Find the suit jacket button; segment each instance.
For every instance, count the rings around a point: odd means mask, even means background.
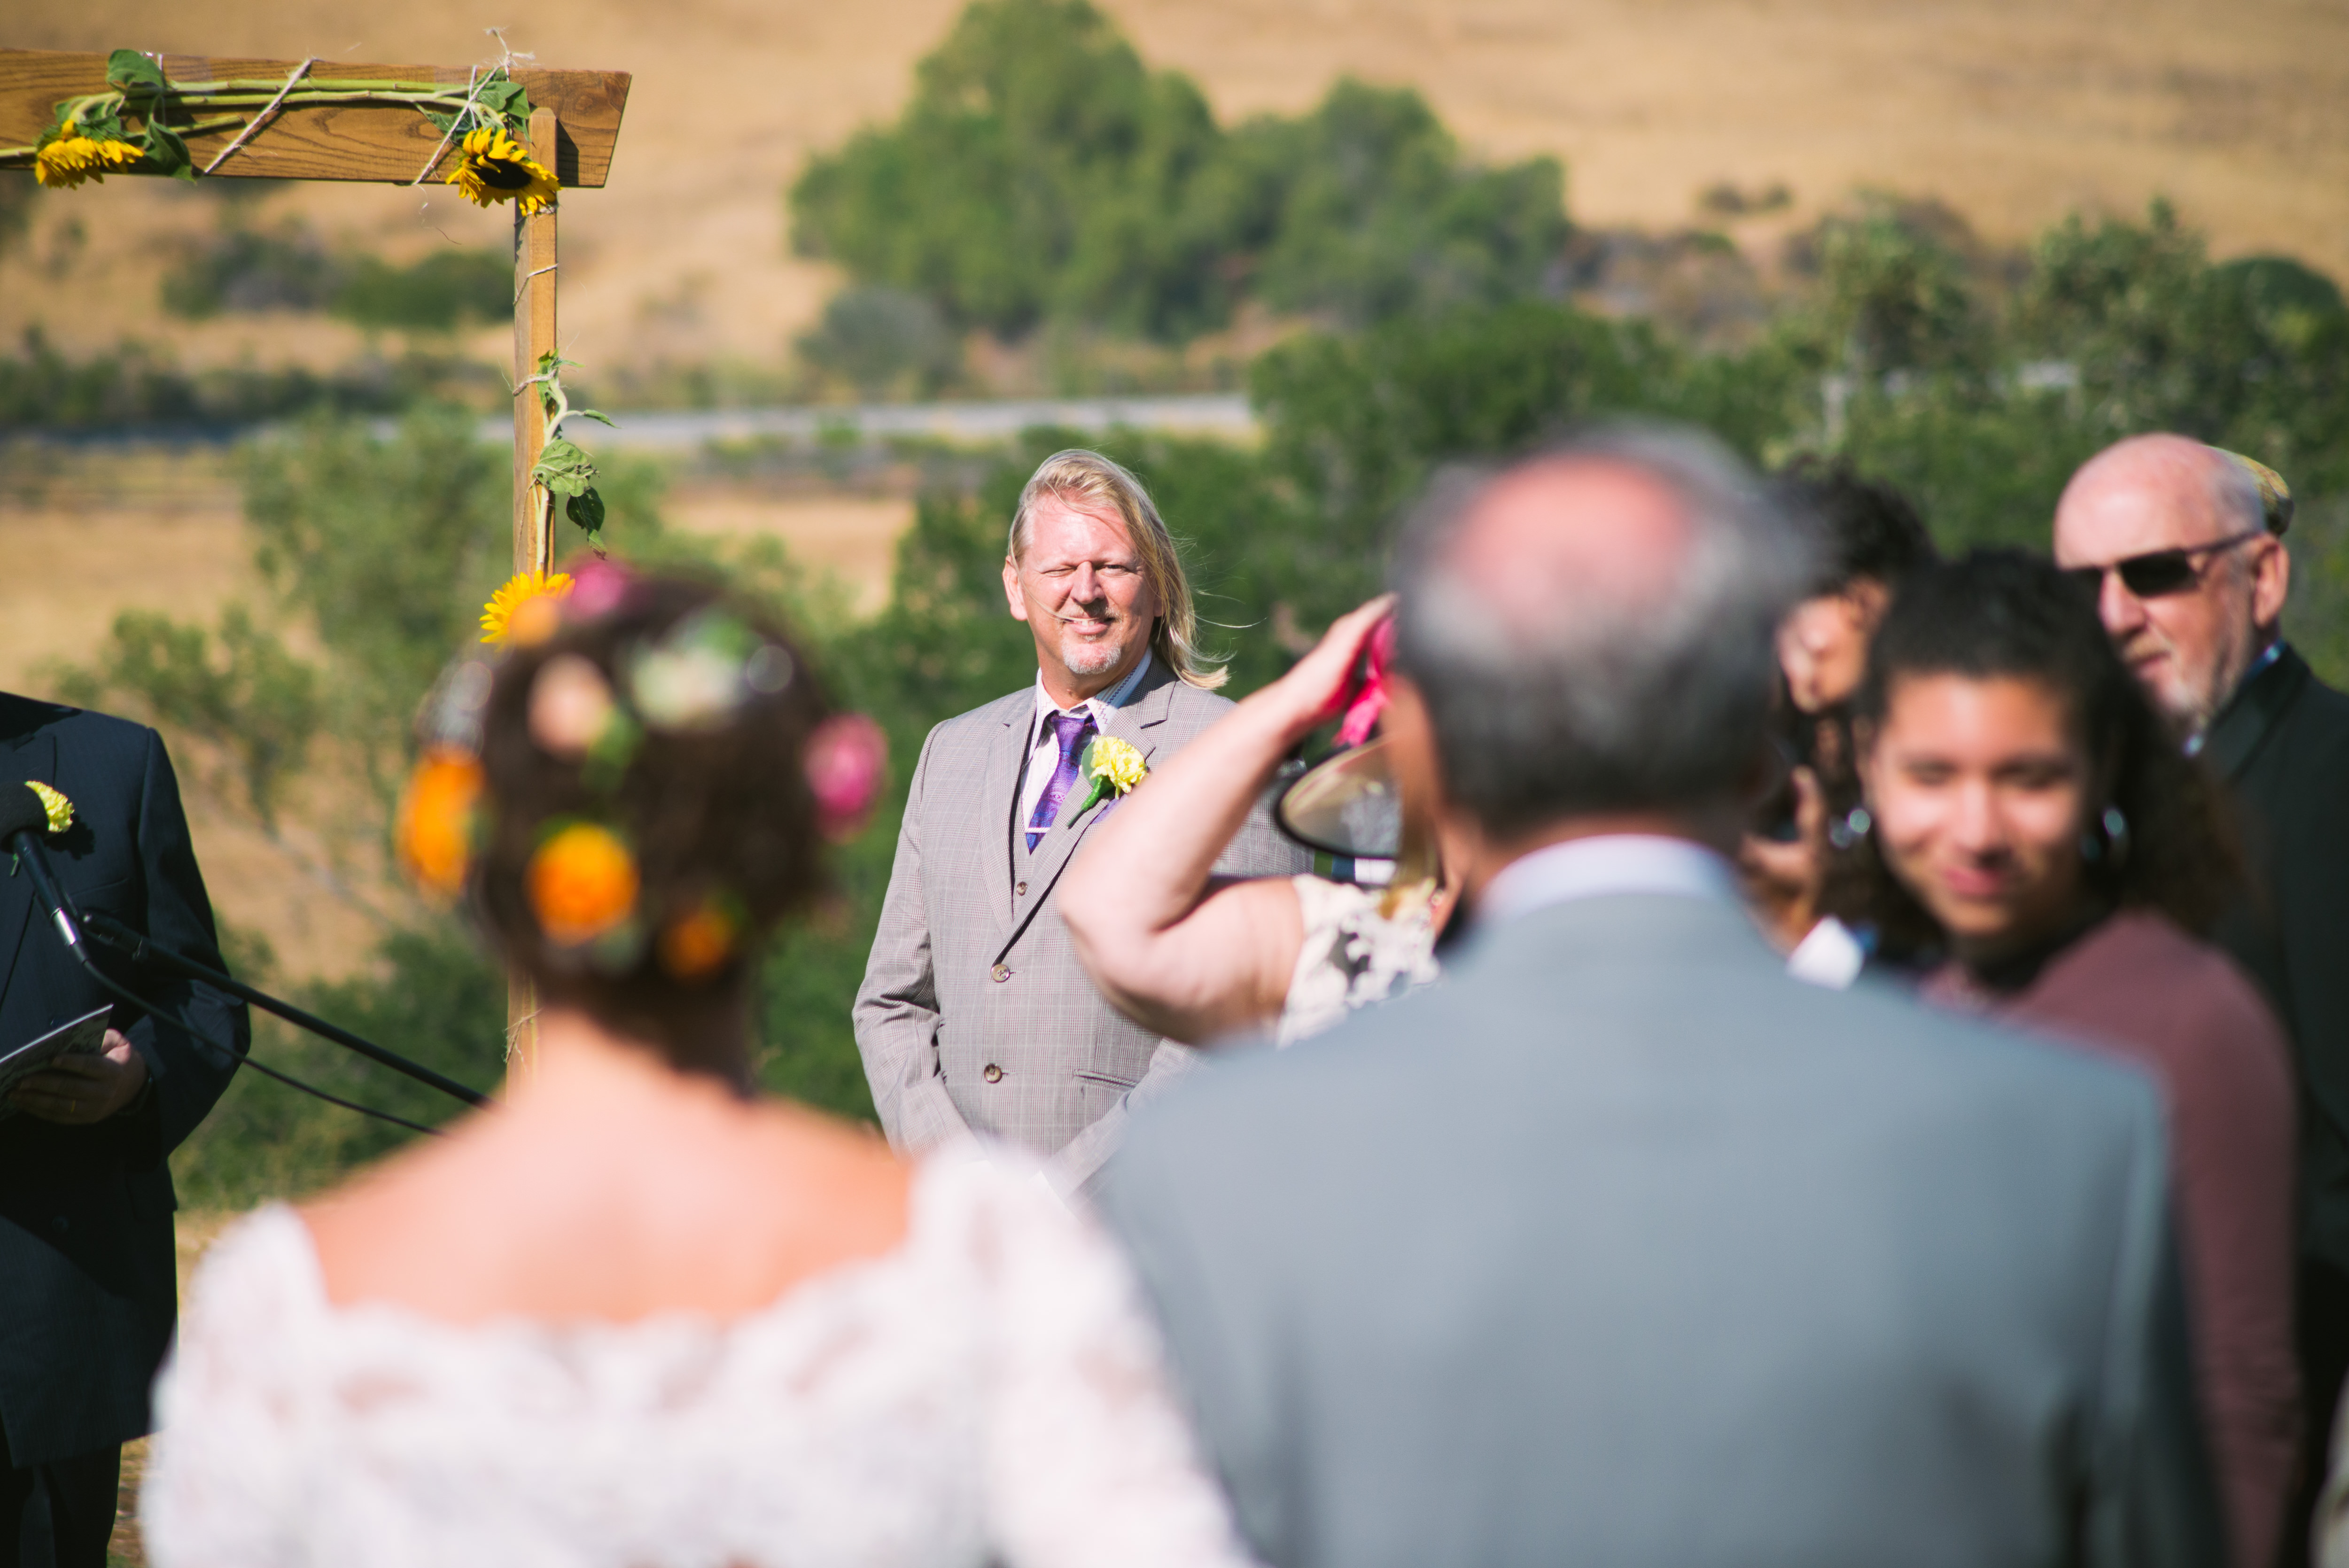
[[[1016,884],[1015,896],[1024,896],[1029,885],[1023,881]]]
[[[1003,1075],[1001,1068],[998,1065],[989,1063],[984,1069],[983,1076],[987,1082],[993,1083],[999,1082]]]
[[[998,983],[1006,982],[1009,977],[1010,972],[1007,965],[999,963],[993,966],[991,973],[992,979]]]

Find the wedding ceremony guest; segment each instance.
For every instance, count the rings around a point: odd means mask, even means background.
[[[1879,924],[1925,928],[1944,959],[1923,981],[1928,999],[2085,1044],[2141,1066],[2165,1091],[2202,1412],[2229,1517],[2232,1563],[2261,1568],[2273,1563],[2295,1460],[2299,1410],[2292,1326],[2294,1102],[2288,1045],[2261,995],[2222,952],[2199,938],[2232,896],[2235,856],[2211,787],[2175,744],[2099,625],[2092,595],[2050,563],[2014,552],[1982,552],[1910,581],[1878,633],[1857,710]]]
[[[750,988],[762,938],[819,890],[821,839],[870,802],[840,799],[837,757],[871,721],[829,713],[803,653],[771,624],[705,586],[584,567],[559,616],[481,682],[450,681],[402,820],[402,854],[462,886],[503,963],[537,987],[540,1051],[499,1102],[300,1209],[274,1203],[236,1224],[204,1259],[160,1396],[163,1415],[140,1504],[148,1550],[166,1568],[588,1563],[657,1566],[1241,1564],[1226,1506],[1196,1459],[1148,1320],[1113,1246],[1030,1178],[982,1161],[905,1165],[864,1130],[752,1091]]]
[[[2214,1563],[2224,1551],[2199,1429],[2168,1205],[2168,1162],[2158,1093],[2136,1069],[1936,1011],[1876,986],[1839,992],[1795,982],[1740,906],[1729,861],[1765,735],[1776,624],[1808,584],[1805,541],[1732,456],[1691,432],[1613,428],[1492,472],[1447,474],[1405,527],[1396,552],[1400,671],[1385,723],[1403,789],[1430,800],[1444,861],[1461,867],[1471,934],[1443,979],[1283,1051],[1223,1055],[1137,1114],[1101,1201],[1143,1278],[1202,1433],[1251,1544],[1273,1564],[1603,1562],[1671,1563]]]
[[[1785,682],[1781,735],[1787,764],[1785,783],[1767,803],[1766,819],[1743,838],[1736,859],[1750,905],[1799,976],[1835,985],[1849,985],[1865,963],[1864,937],[1826,911],[1837,873],[1848,879],[1847,834],[1838,830],[1859,800],[1850,736],[1849,702],[1865,671],[1868,644],[1894,593],[1911,573],[1936,560],[1936,550],[1912,504],[1892,486],[1861,478],[1848,464],[1804,457],[1774,479],[1773,490],[1788,511],[1816,523],[1821,570],[1812,592],[1790,611],[1776,633],[1779,662]]]
[[[913,1154],[981,1135],[1035,1151],[1063,1194],[1083,1188],[1117,1141],[1133,1099],[1156,1092],[1187,1066],[1191,1052],[1119,1015],[1082,970],[1061,917],[1061,878],[1073,852],[1118,802],[1120,787],[1095,777],[1102,751],[1124,748],[1133,769],[1161,768],[1233,706],[1212,693],[1226,677],[1200,651],[1189,580],[1166,527],[1140,480],[1098,453],[1070,449],[1047,458],[1022,489],[1001,573],[1010,615],[1030,626],[1039,664],[1037,684],[936,726],[926,740],[914,774],[877,933],[854,1011],[854,1030],[881,1123],[895,1148]],[[1221,855],[1217,870],[1237,876],[1287,875],[1309,869],[1311,860],[1254,812]]]
[[[0,879],[0,951],[11,955],[0,982],[0,1053],[11,1052],[83,1014],[117,1003],[100,1053],[63,1057],[18,1082],[0,1108],[0,1564],[104,1568],[116,1518],[121,1445],[151,1430],[149,1389],[172,1335],[177,1311],[172,1184],[167,1161],[225,1091],[251,1036],[243,1002],[102,948],[92,958],[113,980],[155,1003],[163,1016],[136,1013],[90,978],[67,951],[26,873]],[[213,919],[168,754],[152,728],[100,714],[0,693],[1,790],[36,779],[70,808],[71,826],[46,836],[46,853],[62,893],[86,913],[103,913],[207,965],[222,965]]]
[[[2056,562],[2096,581],[2100,615],[2120,655],[2186,743],[2228,787],[2250,872],[2253,895],[2213,934],[2270,992],[2294,1048],[2300,1100],[2298,1328],[2307,1433],[2329,1433],[2349,1358],[2349,697],[2321,682],[2282,636],[2292,562],[2281,538],[2292,520],[2290,490],[2265,468],[2183,437],[2156,434],[2118,442],[2084,466],[2064,491],[2054,523]]]
[[[1412,854],[1388,888],[1354,887],[1308,872],[1287,878],[1216,879],[1212,869],[1286,757],[1315,727],[1334,716],[1367,644],[1392,613],[1392,599],[1381,597],[1340,618],[1289,673],[1237,705],[1185,748],[1093,832],[1068,870],[1062,911],[1078,954],[1104,995],[1126,1016],[1172,1039],[1198,1044],[1268,1027],[1284,1044],[1327,1028],[1351,1011],[1435,977],[1434,940],[1452,907],[1441,878]]]

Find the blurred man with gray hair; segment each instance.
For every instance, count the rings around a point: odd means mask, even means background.
[[[2269,991],[2294,1042],[2302,1109],[2299,1147],[2302,1274],[2296,1304],[2308,1440],[2321,1455],[2349,1363],[2349,697],[2323,683],[2282,635],[2292,564],[2282,539],[2293,515],[2288,485],[2266,466],[2178,434],[2132,437],[2096,455],[2072,478],[2057,506],[2053,540],[2056,562],[2094,587],[2106,631],[2181,737],[2230,787],[2257,897],[2211,933]],[[2306,1524],[2306,1497],[2289,1517],[2295,1538]]]
[[[1319,1040],[1208,1068],[1137,1117],[1101,1195],[1164,1322],[1174,1362],[1252,1544],[1272,1564],[1587,1563],[2207,1563],[2223,1553],[2198,1429],[2167,1210],[2168,1162],[2157,1095],[2128,1069],[1924,1010],[1876,987],[1832,993],[1792,980],[1740,906],[1727,859],[1762,765],[1777,622],[1809,581],[1803,539],[1733,458],[1696,434],[1633,427],[1601,431],[1498,471],[1447,477],[1405,529],[1397,555],[1401,670],[1387,729],[1402,788],[1433,801],[1444,855],[1463,873],[1473,928],[1444,983],[1356,1016]]]

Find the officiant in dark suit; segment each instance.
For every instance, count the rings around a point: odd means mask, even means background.
[[[16,1086],[0,1125],[0,1568],[102,1568],[114,1520],[120,1445],[150,1430],[149,1389],[172,1333],[177,1311],[172,1188],[166,1160],[222,1095],[250,1037],[244,1006],[209,988],[140,969],[102,948],[95,955],[115,980],[201,1028],[211,1045],[191,1041],[181,1028],[118,1005],[103,1056],[64,1059]],[[47,857],[65,892],[86,912],[102,912],[205,964],[221,965],[214,926],[170,761],[154,730],[106,716],[0,693],[0,790],[38,780],[71,804],[72,826],[46,836]],[[0,878],[0,1051],[7,1051],[113,1001],[68,955],[22,871]]]

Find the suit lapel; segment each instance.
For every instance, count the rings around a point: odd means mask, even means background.
[[[1016,942],[1044,902],[1087,831],[1105,814],[1115,796],[1107,796],[1081,813],[1073,810],[1091,791],[1091,779],[1081,779],[1063,812],[1030,856],[1026,872],[1030,896],[1019,901],[1023,907],[1016,913],[1003,946],[1007,949]],[[1158,729],[1170,715],[1175,678],[1155,662],[1141,695],[1113,713],[1102,735],[1126,740],[1141,751],[1147,765],[1155,753]]]
[[[0,872],[0,996],[5,996],[36,912],[30,877],[18,870],[14,875]],[[53,785],[56,779],[57,748],[55,736],[45,730],[32,730],[15,737],[0,764],[0,788],[19,787],[19,781],[32,779]]]
[[[1021,850],[1015,838],[1022,765],[1034,723],[1035,699],[1033,686],[1001,704],[1000,727],[987,739],[988,749],[979,800],[983,830],[986,900],[999,934],[1013,921],[1013,861]]]

